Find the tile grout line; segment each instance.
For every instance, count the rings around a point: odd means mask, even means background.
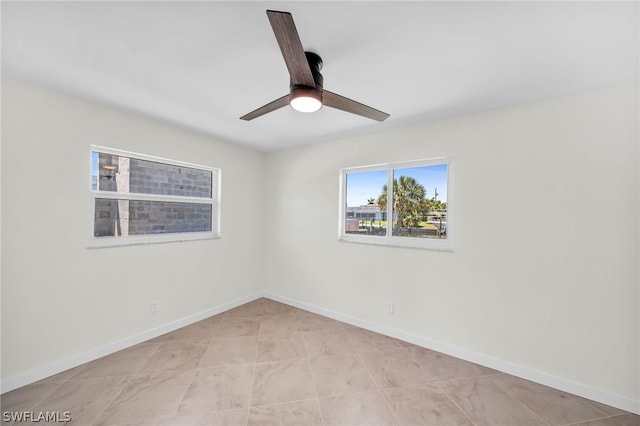
[[[440,392],[462,413],[465,418],[467,418],[472,425],[476,426],[477,424],[478,423],[474,422],[464,409],[458,404],[440,384],[444,383],[449,381],[440,381],[438,382],[433,382],[433,383]]]
[[[257,364],[257,360],[259,351],[260,341],[260,333],[262,326],[262,320],[258,319],[255,314],[254,314],[246,318],[255,319],[259,321],[258,333],[256,336],[256,347],[254,357],[253,368],[253,379],[251,385],[249,394],[249,398],[247,408],[247,418],[245,422],[245,426],[248,426],[249,420],[250,415],[252,406],[253,392],[256,381]],[[261,309],[260,310],[261,314],[267,314],[264,310],[263,301],[260,302]]]
[[[425,370],[415,357],[411,355],[409,351],[409,347],[406,347],[405,350],[409,357],[411,359],[415,362],[423,373],[428,377],[432,379],[432,381],[428,383],[435,386],[454,406],[455,406],[464,417],[468,419],[471,424],[475,426],[477,425],[469,416],[466,412],[449,394],[440,384],[448,382],[451,380],[438,380],[433,377],[430,373]]]
[[[382,397],[386,407],[389,412],[396,423],[396,425],[401,425],[397,417],[394,412],[391,408],[387,399],[384,393],[385,388],[377,383],[371,372],[369,368],[363,359],[360,352],[356,352],[355,354],[364,367],[369,377],[376,387],[376,391],[379,392]],[[381,349],[376,352],[383,352]]]
[[[317,383],[313,369],[311,365],[311,358],[309,354],[307,342],[305,333],[303,331],[303,339],[305,346],[305,350],[307,355],[306,357],[314,387],[315,392],[316,396],[316,400],[318,404],[318,408],[320,415],[320,419],[323,426],[325,425],[324,417],[321,408],[319,398],[320,400]]]
[[[306,357],[307,362],[312,380],[315,393],[315,399],[320,417],[320,419],[322,426],[325,426],[324,418],[320,404],[318,389],[317,384],[310,360],[309,350],[306,333],[303,326],[301,318],[302,314],[302,309],[298,313],[298,320],[300,323],[300,328],[304,345]]]
[[[558,426],[578,426],[583,424],[586,422],[590,422],[602,420],[611,419],[618,417],[624,416],[630,414],[634,415],[632,414],[634,413],[621,413],[623,414],[618,414],[610,416],[606,416],[592,419],[582,420],[581,421],[564,424]]]
[[[191,377],[189,381],[189,384],[185,386],[185,395],[194,378],[196,373],[197,367],[196,368],[186,369],[153,370],[145,373],[146,374],[157,375],[172,374],[170,373],[182,374],[191,371]],[[146,422],[159,419],[170,417],[170,415],[166,415],[156,418],[158,419],[150,419],[127,421],[123,424],[135,424],[141,422]],[[118,394],[105,408],[108,408],[111,403],[121,395],[124,390],[135,377],[131,376],[130,378]],[[180,404],[178,406],[173,414],[176,414]],[[180,400],[181,403],[184,398],[184,395]],[[140,389],[138,386],[134,389]],[[94,422],[100,418],[96,418]],[[143,388],[146,385],[142,384]],[[119,422],[116,426],[121,424]],[[101,415],[105,412],[103,411]]]
[[[190,388],[197,373],[198,367],[194,368],[189,381],[188,385],[186,386],[182,395],[178,402],[177,406],[172,415],[176,416],[183,401],[186,396],[188,391]],[[171,417],[171,415],[169,415],[165,417]]]
[[[397,425],[401,425],[401,424],[393,409],[392,409],[386,396],[384,390],[386,389],[381,387],[381,388],[377,390],[379,391],[382,397],[389,412],[396,423]],[[362,359],[362,358],[359,353],[358,356],[365,367],[369,375],[375,384],[377,385],[369,368],[366,364]]]
[[[52,382],[53,384],[57,384],[57,386],[53,387],[53,389],[40,399],[28,407],[31,411],[46,400],[49,397],[57,390],[61,388],[64,384],[66,382]],[[46,385],[46,383],[42,383],[42,385]],[[27,385],[27,386],[31,386],[32,385]],[[4,414],[4,410],[3,408],[3,412]],[[25,410],[20,410],[23,411]]]
[[[550,425],[550,423],[540,415],[522,401],[512,392],[507,388],[503,386],[495,381],[490,379],[492,383],[499,387],[501,389],[508,395],[512,398],[516,400],[519,404],[532,413],[537,417],[541,419],[546,425]]]
[[[314,387],[315,392],[315,396],[311,398],[291,401],[285,401],[274,403],[264,404],[256,407],[263,407],[284,405],[289,404],[315,400],[317,402],[320,413],[322,423],[324,426],[324,423],[319,405],[317,390],[310,363],[303,330],[302,329],[302,324],[300,319],[301,311],[297,309],[293,312],[295,312],[300,331],[296,331],[283,333],[276,333],[276,334],[292,336],[298,333],[302,335],[303,343],[305,346],[305,356],[296,358],[273,361],[266,361],[266,363],[272,363],[282,361],[294,361],[297,359],[306,359]],[[254,365],[258,364],[257,358],[259,351],[257,347]],[[260,328],[258,339],[259,339],[262,328]],[[255,367],[254,369],[254,384],[255,382]],[[251,398],[253,393],[253,387],[252,385]],[[274,313],[273,315],[278,315],[278,313]],[[265,334],[267,337],[269,334]]]
[[[320,403],[320,399],[318,391],[318,389],[315,377],[313,370],[311,366],[310,358],[308,355],[306,358],[313,384],[315,393],[315,398],[320,416],[320,420],[323,426],[325,425],[325,422],[323,414]]]
[[[584,397],[579,397],[584,400],[586,404],[595,409],[596,410],[601,411],[603,411],[594,404],[606,405],[607,404],[602,404]],[[601,417],[604,418],[615,417],[623,414],[627,414],[628,412],[621,410],[619,411],[623,411],[622,413],[607,415],[605,417]],[[596,419],[593,420],[599,420],[600,418]],[[640,416],[640,414],[637,415]],[[607,413],[602,413],[605,414]]]
[[[204,357],[213,343],[216,338],[224,339],[229,338],[224,336],[219,336],[220,329],[222,328],[225,320],[225,312],[218,314],[222,317],[216,327],[215,332],[210,336],[207,344],[207,348],[195,369],[194,373],[177,408],[175,414],[177,416],[179,408],[192,384],[199,370],[216,370],[225,368],[226,366],[221,365],[217,365],[206,367],[201,366]],[[236,408],[232,408],[225,410],[216,410],[209,411],[217,415],[222,412],[227,411],[232,411]],[[243,410],[243,407],[238,408]]]
[[[91,423],[91,425],[95,424],[104,414],[107,408],[123,393],[126,388],[149,360],[159,349],[163,343],[157,343],[158,346],[140,366],[136,371],[129,375],[129,377],[127,381],[108,403],[104,407]],[[109,377],[120,377],[118,376],[106,376]],[[139,343],[144,345],[144,342]]]
[[[380,392],[387,408],[389,411],[392,417],[395,421],[397,425],[401,425],[401,424],[394,411],[395,410],[392,410],[386,395],[385,394],[384,390],[383,388]]]
[[[119,392],[115,393],[114,397],[109,400],[104,406],[102,410],[97,414],[95,418],[90,424],[90,425],[94,425],[102,416],[107,408],[120,396],[126,387],[131,381],[133,379],[133,375],[131,375],[127,381],[123,384]]]

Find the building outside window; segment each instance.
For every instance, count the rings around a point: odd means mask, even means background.
[[[91,146],[91,246],[102,246],[212,238],[219,237],[219,200],[220,170],[214,168],[100,147]]]

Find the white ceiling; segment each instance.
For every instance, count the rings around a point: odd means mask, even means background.
[[[269,151],[361,134],[616,84],[638,81],[639,43],[639,2],[591,2],[109,2],[2,2],[2,73],[88,99],[160,119],[226,140]],[[330,108],[306,115],[286,107],[247,123],[238,117],[288,93],[288,73],[265,13],[266,8],[292,12],[304,48],[318,53],[324,60],[323,73],[327,89],[392,114],[383,124]]]

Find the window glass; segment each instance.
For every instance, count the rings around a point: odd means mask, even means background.
[[[386,210],[378,204],[382,191],[386,191],[387,174],[387,170],[377,170],[373,171],[367,171],[346,173],[346,197],[345,232],[349,234],[374,235],[386,235]]]
[[[94,160],[94,166],[98,171],[93,173],[97,178],[98,191],[152,194],[199,197],[210,198],[212,194],[212,172],[207,170],[200,170],[193,168],[133,158],[105,153],[96,153],[98,158]]]
[[[446,238],[447,214],[446,208],[447,180],[447,164],[442,164],[416,167],[393,169],[393,223],[392,232],[393,236],[424,238]],[[384,200],[386,206],[386,196]]]
[[[210,232],[212,220],[212,204],[190,203],[182,203],[159,201],[121,200],[97,198],[95,202],[94,231],[94,237],[175,233],[196,232]]]

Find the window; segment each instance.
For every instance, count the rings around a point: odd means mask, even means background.
[[[212,168],[101,147],[91,146],[91,243],[93,247],[211,238],[219,237],[219,201],[220,170]]]
[[[341,186],[340,239],[347,241],[433,249],[450,250],[450,236],[451,230],[449,197],[451,192],[449,178],[451,165],[449,160],[437,159],[341,169]]]

